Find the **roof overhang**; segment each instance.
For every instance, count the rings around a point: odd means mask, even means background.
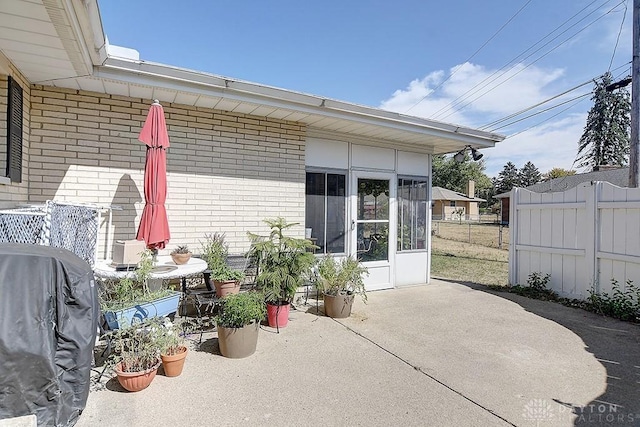
[[[487,148],[504,139],[504,136],[468,128],[307,94],[181,68],[129,58],[121,58],[109,55],[96,0],[14,0],[0,5],[0,49],[31,83],[139,98],[254,115],[304,123],[310,128],[386,141],[405,146],[412,146],[427,153],[438,154],[456,152],[469,145],[475,148]],[[11,21],[19,15],[22,25],[13,25]],[[26,25],[29,31],[18,29]]]
[[[106,47],[97,2],[78,0],[13,0],[0,2],[0,51],[22,74],[30,83],[41,83],[58,79],[72,78],[92,74],[94,65],[101,64],[106,60]]]

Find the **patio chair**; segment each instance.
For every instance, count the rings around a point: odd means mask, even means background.
[[[192,304],[196,311],[196,319],[197,327],[200,332],[199,343],[201,343],[203,334],[207,326],[213,326],[213,318],[217,312],[217,308],[219,299],[216,295],[216,291],[214,287],[211,279],[209,270],[205,270],[200,277],[188,278],[183,278],[181,284],[183,296],[180,308],[180,316],[184,318],[187,317],[187,305]]]
[[[200,333],[199,344],[202,340],[202,336],[207,325],[213,323],[212,318],[217,314],[220,298],[217,297],[210,271],[207,270],[202,273],[202,278],[192,279],[183,279],[182,283],[183,301],[180,314],[182,317],[186,316],[187,303],[191,303],[194,307],[196,311],[196,317]],[[229,255],[227,258],[227,263],[229,267],[235,270],[242,271],[245,275],[241,283],[240,292],[252,289],[255,285],[255,281],[257,274],[257,262],[243,253],[238,255]]]

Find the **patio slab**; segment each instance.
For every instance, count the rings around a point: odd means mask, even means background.
[[[206,335],[200,350],[190,351],[182,376],[173,379],[158,375],[149,388],[137,393],[123,392],[115,379],[109,381],[106,390],[92,392],[77,426],[240,425],[430,425],[449,426],[550,425],[599,425],[593,417],[615,416],[616,422],[625,417],[625,425],[635,425],[640,421],[637,391],[639,378],[640,328],[634,325],[605,318],[555,304],[531,300],[454,283],[434,280],[431,285],[370,293],[368,305],[357,302],[351,318],[338,321],[314,315],[314,306],[292,313],[290,323],[278,334],[266,326],[260,333],[257,353],[246,359],[232,360],[219,356],[214,332]],[[619,404],[614,414],[609,406],[601,413],[602,402]]]

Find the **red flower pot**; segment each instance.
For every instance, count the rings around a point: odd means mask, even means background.
[[[290,310],[290,304],[286,303],[282,305],[274,305],[270,303],[267,303],[267,311],[268,323],[270,327],[277,328],[282,328],[287,326]]]

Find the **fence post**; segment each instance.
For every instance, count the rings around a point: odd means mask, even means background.
[[[502,249],[503,233],[503,225],[501,222],[499,225],[498,248],[501,249]]]
[[[518,267],[517,258],[517,250],[516,248],[518,240],[517,232],[518,230],[517,222],[518,220],[517,209],[519,194],[519,189],[516,187],[511,190],[510,197],[509,225],[510,231],[509,254],[508,263],[509,261],[509,284],[513,285],[517,284]]]
[[[593,286],[595,292],[600,293],[601,291],[600,287],[598,270],[599,270],[597,253],[599,249],[599,240],[600,218],[598,206],[598,202],[600,198],[601,188],[601,182],[597,181],[593,183],[591,191],[588,192],[585,198],[586,206],[585,204],[587,222],[585,245],[585,257],[586,271],[591,275],[591,279]]]
[[[471,224],[469,221],[468,226],[468,238],[470,245],[471,243]]]

